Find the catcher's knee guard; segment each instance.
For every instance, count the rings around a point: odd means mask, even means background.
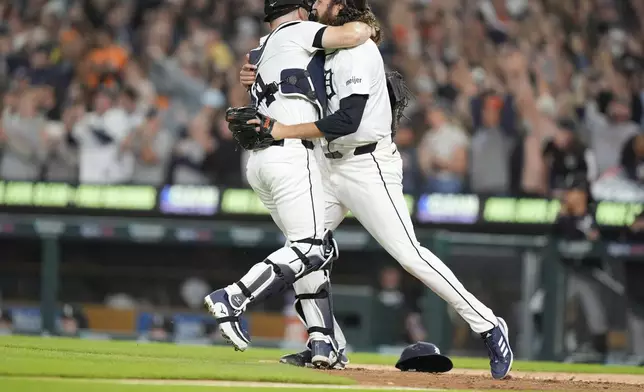
[[[236,310],[244,310],[249,303],[262,300],[283,291],[302,277],[307,275],[314,271],[325,269],[329,267],[339,254],[336,241],[334,240],[331,232],[327,231],[322,239],[306,239],[294,242],[288,247],[281,248],[273,253],[264,261],[253,266],[245,276],[236,283],[227,287],[226,290],[229,295],[231,304]]]

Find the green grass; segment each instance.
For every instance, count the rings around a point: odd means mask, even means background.
[[[267,358],[259,351],[246,353],[238,353],[227,347],[180,346],[169,344],[139,344],[131,342],[93,341],[70,339],[21,337],[0,337],[0,375],[10,376],[98,378],[197,379],[241,381],[262,381],[319,384],[355,384],[353,380],[306,369],[287,366],[277,363],[260,363],[258,359]]]
[[[73,339],[11,336],[0,338],[0,376],[126,379],[124,378],[250,381],[261,381],[318,384],[338,384],[347,385],[356,384],[352,379],[280,364],[276,361],[285,351],[253,348],[243,353],[239,353],[226,346],[191,346],[155,343],[142,343],[115,341],[96,341]],[[513,369],[519,371],[531,371],[589,373],[644,374],[644,367],[628,367],[516,361]],[[391,356],[363,353],[353,353],[349,355],[353,364],[379,364],[392,366],[398,358]],[[488,369],[487,359],[454,358],[455,368]]]

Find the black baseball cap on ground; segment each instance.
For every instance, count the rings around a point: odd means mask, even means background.
[[[454,366],[450,358],[441,354],[439,348],[435,345],[431,343],[421,341],[406,347],[403,351],[400,358],[396,364],[395,367],[402,371],[411,371],[435,373],[441,373],[450,371]]]
[[[303,8],[310,12],[311,12],[313,5],[315,1],[309,0],[265,0],[264,3],[265,22],[270,22],[299,8]]]

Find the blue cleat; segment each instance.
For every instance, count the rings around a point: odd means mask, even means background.
[[[509,344],[508,329],[506,322],[502,318],[498,318],[498,326],[487,332],[481,334],[487,348],[490,360],[491,374],[494,379],[502,379],[507,376],[511,369],[513,361],[513,353]]]
[[[245,351],[248,347],[251,340],[249,334],[241,326],[239,318],[243,311],[233,309],[228,299],[228,294],[223,288],[210,294],[204,298],[204,303],[208,310],[214,317],[217,322],[217,326],[221,334],[227,342],[234,346],[235,350],[240,351]]]
[[[337,358],[337,355],[332,345],[324,340],[311,340],[311,362],[314,368],[318,368],[325,369],[330,368],[332,364],[336,362]]]

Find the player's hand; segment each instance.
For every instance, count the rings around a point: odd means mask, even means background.
[[[244,87],[249,88],[255,82],[256,76],[256,72],[257,66],[253,65],[249,63],[249,56],[247,53],[246,58],[247,63],[243,65],[240,74],[240,82]]]
[[[225,118],[229,125],[229,129],[232,133],[234,138],[243,149],[250,150],[256,150],[265,148],[269,146],[275,141],[271,135],[271,133],[275,120],[258,112],[256,107],[252,106],[246,106],[242,107],[227,108]]]
[[[355,22],[350,22],[345,25],[357,33],[358,33],[359,37],[358,42],[353,42],[356,44],[360,44],[365,42],[371,38],[377,36],[378,32],[376,29],[367,24],[363,22],[353,21]]]
[[[268,132],[272,136],[274,140],[279,140],[283,139],[282,134],[284,125],[271,118],[263,115],[264,120],[256,119],[248,120],[247,124],[255,125],[258,133]]]

